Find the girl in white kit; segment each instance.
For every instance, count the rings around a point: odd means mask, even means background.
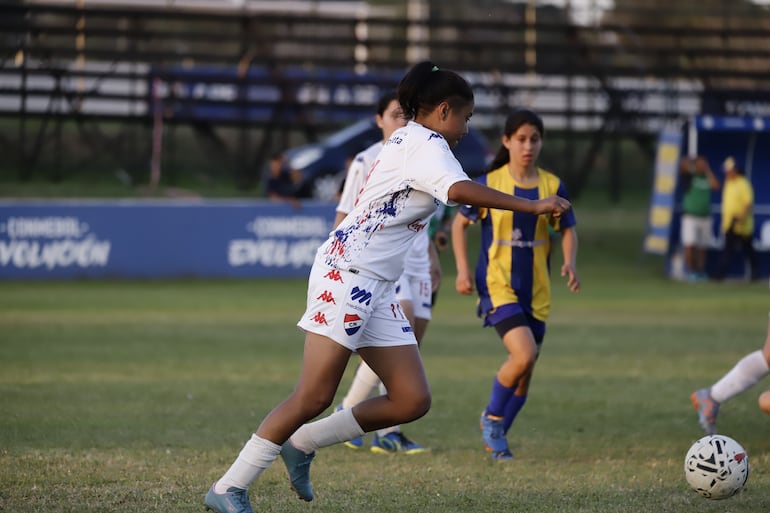
[[[394,286],[404,269],[404,258],[415,237],[425,228],[438,203],[461,204],[558,216],[570,209],[570,202],[557,196],[531,201],[497,191],[469,180],[451,150],[467,132],[474,105],[473,92],[462,76],[426,61],[413,66],[398,85],[398,99],[404,112],[412,121],[391,135],[368,173],[356,205],[319,249],[309,277],[307,308],[297,325],[305,331],[303,363],[300,378],[293,392],[266,416],[225,474],[211,486],[204,500],[207,508],[220,513],[253,513],[248,497],[248,488],[280,454],[288,471],[291,487],[306,502],[314,498],[308,469],[317,449],[359,437],[364,433],[416,420],[430,410],[431,394],[412,328],[400,309]],[[372,398],[307,424],[331,405],[349,359],[356,351],[385,384],[387,395]]]

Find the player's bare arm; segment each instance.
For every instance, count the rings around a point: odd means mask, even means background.
[[[456,203],[530,213],[535,214],[551,214],[557,217],[571,209],[571,203],[563,197],[553,196],[537,200],[529,200],[513,196],[490,188],[472,181],[461,181],[452,185],[448,191],[448,199]]]

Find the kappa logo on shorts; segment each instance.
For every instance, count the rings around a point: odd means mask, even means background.
[[[331,303],[336,304],[336,302],[331,292],[327,290],[325,290],[322,294],[317,297],[317,301],[319,299],[327,303]]]
[[[345,314],[344,319],[344,328],[346,333],[351,336],[358,332],[363,324],[363,320],[356,314]]]
[[[359,289],[357,286],[352,289],[351,294],[351,299],[360,303],[364,303],[368,306],[370,304],[372,295],[371,293],[363,289]]]
[[[317,324],[329,325],[325,316],[322,312],[316,312],[314,316],[310,319]]]
[[[323,277],[333,281],[337,281],[343,283],[345,283],[344,282],[339,271],[337,270],[331,270]]]

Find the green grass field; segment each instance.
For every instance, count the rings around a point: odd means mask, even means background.
[[[445,255],[445,280],[422,351],[435,399],[429,415],[404,429],[411,437],[432,447],[430,455],[389,457],[337,446],[321,450],[311,470],[318,498],[309,504],[298,501],[288,487],[280,460],[251,489],[255,512],[561,512],[758,512],[770,509],[770,418],[759,411],[755,401],[766,382],[723,405],[719,429],[742,443],[750,455],[751,473],[745,492],[725,501],[709,501],[690,491],[683,476],[684,454],[701,432],[687,397],[693,389],[712,383],[746,353],[757,349],[764,340],[770,292],[766,284],[671,283],[663,277],[662,261],[640,253],[646,215],[644,208],[583,210],[577,205],[581,243],[579,263],[584,290],[578,295],[569,294],[556,274],[553,314],[528,403],[509,436],[516,459],[509,463],[493,463],[482,450],[477,421],[504,350],[493,330],[484,330],[473,314],[475,300],[455,294],[452,261]],[[12,513],[41,512],[203,512],[202,497],[212,482],[224,472],[264,415],[290,392],[298,376],[303,338],[294,325],[304,307],[305,281],[210,281],[1,282],[0,293],[0,510]],[[341,393],[353,376],[348,372]]]

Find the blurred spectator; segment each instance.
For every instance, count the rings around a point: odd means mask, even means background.
[[[271,157],[269,163],[269,176],[266,184],[265,195],[272,200],[287,201],[298,204],[298,201],[295,195],[296,191],[296,185],[299,177],[297,172],[289,169],[283,152],[276,152]]]
[[[722,217],[721,228],[725,238],[717,278],[724,279],[728,274],[731,258],[737,252],[749,260],[751,281],[758,278],[758,270],[756,258],[753,246],[753,239],[754,223],[753,214],[754,192],[751,184],[740,172],[733,157],[726,158],[723,164],[725,175],[722,196]]]
[[[682,158],[680,166],[680,171],[683,177],[685,192],[682,199],[681,241],[683,248],[687,274],[689,281],[698,281],[706,278],[706,254],[712,235],[711,202],[711,192],[719,190],[720,185],[704,156]]]

